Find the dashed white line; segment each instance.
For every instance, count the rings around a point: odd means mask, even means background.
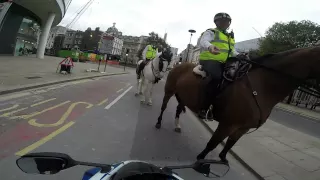
[[[133,87],[134,86],[130,86],[128,89],[121,94],[115,99],[104,108],[105,109],[109,109],[117,102]]]
[[[117,93],[121,92],[122,90],[123,92],[123,88],[122,88],[118,90]]]

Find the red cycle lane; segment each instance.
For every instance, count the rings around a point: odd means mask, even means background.
[[[70,86],[55,93],[43,93],[44,100],[55,98],[56,99],[38,106],[32,107],[25,104],[25,107],[20,106],[12,110],[0,113],[0,116],[11,111],[12,112],[19,109],[29,108],[15,113],[9,116],[2,117],[8,125],[8,128],[3,131],[5,133],[0,134],[0,160],[32,145],[58,131],[71,121],[75,121],[87,111],[95,106],[102,108],[107,104],[114,100],[121,93],[128,88],[129,84],[125,82],[122,82],[116,79],[114,79],[106,81],[106,80],[93,81],[72,86]],[[25,152],[32,150],[32,148],[24,151]],[[1,109],[5,109],[9,107],[1,107]]]
[[[0,136],[1,151],[0,152],[0,159],[12,154],[33,143],[48,135],[58,129],[65,124],[70,121],[74,121],[80,116],[87,110],[86,105],[77,105],[72,111],[65,121],[61,125],[49,127],[37,127],[29,124],[30,119],[24,119],[20,120],[21,122]],[[57,122],[65,113],[72,103],[71,102],[60,107],[56,108],[34,117],[37,121],[36,122],[40,124],[53,124]]]

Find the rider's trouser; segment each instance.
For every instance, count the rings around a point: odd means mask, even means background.
[[[145,59],[147,60],[142,61],[139,66],[137,72],[138,76],[138,80],[140,78],[141,72],[144,68],[148,61],[149,63],[150,59]]]
[[[217,87],[221,80],[223,71],[223,63],[219,62],[220,61],[208,60],[200,60],[199,62],[202,67],[203,70],[207,73],[207,77],[202,84],[202,86],[200,92],[201,92],[200,99],[200,103],[201,105],[200,110],[204,110],[208,108],[210,105],[217,92]]]

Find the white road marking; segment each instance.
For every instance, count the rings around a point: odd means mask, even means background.
[[[109,109],[117,102],[133,87],[134,86],[130,86],[128,89],[121,94],[115,99],[104,108],[105,109]]]
[[[21,92],[23,93],[10,94],[12,95],[8,94],[10,95],[5,95],[1,97],[0,98],[0,102],[9,100],[24,97],[22,96],[27,96],[32,94],[29,92]]]
[[[123,92],[123,88],[122,88],[118,90],[117,93],[121,92],[122,90]]]

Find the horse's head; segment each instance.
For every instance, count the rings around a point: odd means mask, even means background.
[[[165,72],[167,69],[171,61],[173,55],[170,49],[168,48],[167,48],[160,54],[159,59],[159,70],[163,72]]]

